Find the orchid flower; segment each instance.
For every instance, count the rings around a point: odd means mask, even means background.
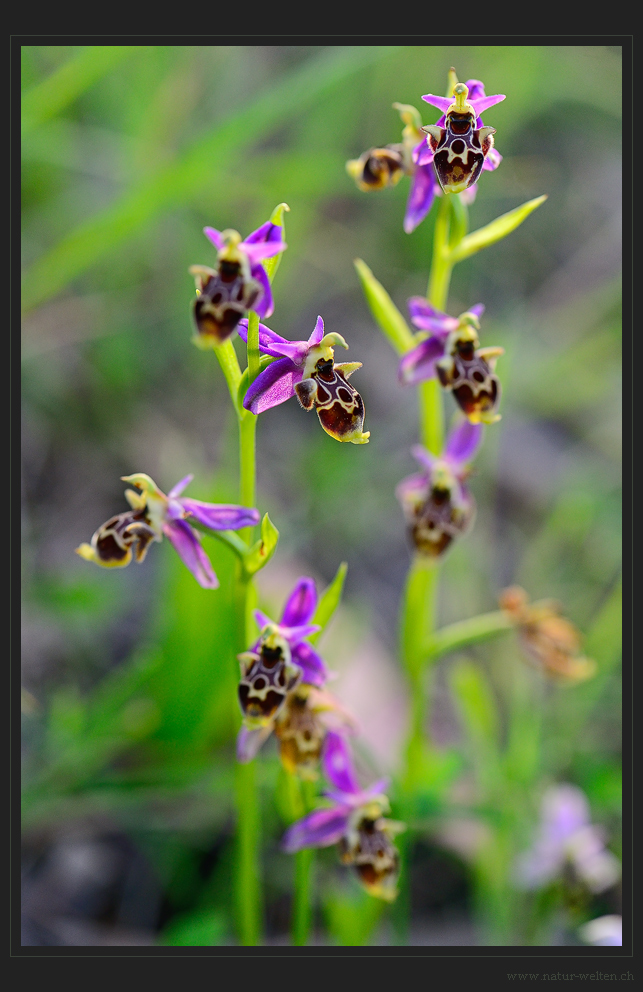
[[[261,319],[272,315],[274,307],[270,281],[261,262],[282,252],[288,247],[282,240],[282,227],[268,221],[242,241],[239,232],[230,229],[222,232],[210,227],[203,228],[205,234],[218,251],[216,270],[200,265],[191,266],[189,272],[195,276],[197,295],[192,311],[198,332],[194,342],[203,347],[220,344],[232,334],[242,317],[252,308]]]
[[[410,449],[422,467],[422,471],[406,478],[397,486],[396,495],[402,505],[414,545],[420,553],[431,558],[438,558],[443,556],[455,538],[461,535],[472,526],[475,515],[475,501],[464,481],[468,473],[467,463],[473,458],[482,440],[482,426],[463,419],[450,433],[443,451],[439,457],[433,455],[419,444]]]
[[[491,171],[497,168],[502,158],[493,146],[494,127],[484,127],[481,114],[506,98],[502,94],[486,97],[482,81],[471,79],[465,84],[457,81],[455,70],[451,69],[449,75],[449,91],[453,96],[442,97],[431,94],[422,96],[423,100],[443,112],[435,125],[429,125],[422,128],[427,137],[414,153],[414,159],[419,166],[426,166],[432,162],[440,185],[445,193],[460,193],[474,186],[483,170]]]
[[[264,325],[259,323],[259,348],[262,353],[278,359],[266,367],[251,384],[243,400],[243,406],[257,415],[296,396],[304,409],[309,410],[315,408],[322,427],[328,434],[338,440],[360,444],[368,442],[370,432],[363,433],[364,406],[361,396],[347,380],[360,367],[361,363],[334,363],[334,350],[336,346],[349,348],[343,337],[335,331],[324,335],[324,321],[318,316],[314,330],[307,341],[288,341]],[[247,340],[247,320],[242,320],[239,325],[239,333],[243,340]]]
[[[424,333],[420,343],[404,355],[400,362],[398,376],[403,385],[415,384],[437,376],[443,387],[451,390],[462,411],[472,423],[493,423],[501,418],[496,412],[500,399],[500,383],[494,372],[496,359],[505,352],[500,347],[480,348],[478,334],[480,326],[479,318],[484,311],[484,304],[477,304],[456,318],[450,316],[434,308],[425,298],[417,296],[408,300],[412,323]]]
[[[166,496],[149,476],[141,472],[123,478],[137,487],[141,493],[129,489],[124,493],[131,509],[111,518],[94,533],[89,544],[83,543],[75,551],[82,557],[104,567],[126,567],[134,556],[138,563],[142,562],[152,541],[160,542],[165,535],[203,588],[217,588],[219,583],[194,527],[199,526],[207,531],[236,530],[257,524],[259,520],[259,511],[231,504],[211,504],[180,495],[193,479],[193,475],[185,476]]]
[[[322,761],[325,774],[335,788],[324,793],[332,801],[332,806],[316,810],[291,826],[282,838],[282,848],[289,854],[307,847],[325,847],[339,843],[340,858],[343,863],[354,867],[362,884],[370,894],[389,901],[397,897],[396,884],[399,865],[399,856],[391,838],[405,828],[404,824],[384,818],[391,806],[383,792],[388,781],[380,780],[364,791],[360,788],[346,739],[340,734],[329,732],[326,737]]]
[[[600,893],[615,884],[621,874],[620,863],[613,853],[605,848],[603,831],[591,823],[589,805],[586,797],[580,789],[570,784],[561,784],[549,788],[543,796],[541,818],[536,837],[531,848],[520,857],[517,864],[517,879],[521,887],[529,890],[538,889],[562,876],[566,867],[571,868],[576,879],[585,885],[592,893]]]

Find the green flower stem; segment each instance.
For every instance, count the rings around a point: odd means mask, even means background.
[[[240,474],[240,505],[251,508],[255,506],[256,495],[256,435],[257,417],[249,411],[245,411],[239,420],[239,452]],[[252,545],[254,538],[254,527],[247,527],[239,532],[248,545]]]
[[[232,401],[234,409],[238,417],[240,415],[238,407],[238,390],[241,377],[241,372],[235,350],[231,340],[229,338],[221,344],[215,346],[214,350],[224,375]]]
[[[244,764],[237,762],[235,770],[235,794],[238,814],[237,827],[235,869],[235,903],[238,939],[242,946],[261,946],[261,920],[262,912],[261,877],[259,853],[260,839],[260,814],[256,775],[256,767],[254,761]]]
[[[259,330],[259,317],[252,309],[248,314],[247,352],[248,362],[249,384],[251,384],[258,375],[260,370]]]
[[[307,946],[312,922],[312,870],[315,852],[313,848],[305,848],[295,854],[295,874],[291,930],[293,946]],[[301,781],[294,775],[289,773],[288,776],[292,823],[301,818],[312,809],[314,798],[314,783]]]

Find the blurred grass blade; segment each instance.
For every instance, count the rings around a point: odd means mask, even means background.
[[[282,202],[275,208],[269,220],[276,225],[281,226],[282,230],[282,240],[286,242],[284,213],[291,211],[287,203]],[[280,263],[283,252],[266,260],[262,263],[271,283],[274,279],[275,275]]]
[[[415,346],[416,341],[404,318],[397,308],[384,288],[378,281],[364,261],[358,258],[354,262],[368,305],[375,320],[397,353],[402,355]]]
[[[546,194],[525,203],[509,212],[500,216],[484,227],[465,236],[453,250],[448,253],[447,258],[449,263],[453,265],[504,238],[522,224],[529,215],[547,199]]]
[[[340,602],[343,590],[347,569],[347,563],[342,561],[333,580],[321,596],[318,603],[312,622],[320,625],[322,629],[309,638],[311,643],[315,643],[322,634],[324,629],[332,617]]]
[[[31,309],[57,293],[163,210],[179,203],[196,200],[200,191],[212,183],[217,173],[233,164],[236,159],[283,121],[306,109],[331,88],[346,81],[360,69],[398,50],[395,46],[340,46],[309,61],[302,67],[284,75],[275,85],[263,91],[257,98],[198,139],[176,161],[158,168],[106,209],[82,222],[48,252],[35,262],[26,274],[23,285],[23,311]]]
[[[126,58],[140,51],[143,46],[110,46],[90,46],[76,53],[66,62],[45,79],[32,87],[22,96],[21,107],[21,129],[23,135],[57,114]]]
[[[451,675],[451,684],[468,733],[476,751],[496,751],[498,746],[500,723],[496,703],[490,688],[477,666],[469,662],[461,661],[454,666]]]

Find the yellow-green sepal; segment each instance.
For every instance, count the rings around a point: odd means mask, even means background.
[[[320,597],[318,604],[311,622],[319,625],[321,629],[317,632],[311,635],[308,639],[311,643],[315,643],[318,639],[335,612],[341,599],[347,570],[347,563],[342,561],[333,580]]]
[[[398,354],[403,355],[415,346],[417,342],[404,318],[391,299],[384,287],[380,284],[364,261],[360,259],[355,259],[354,263],[369,307],[374,318],[380,328]]]
[[[285,242],[285,225],[283,217],[284,213],[290,211],[290,207],[285,202],[281,202],[274,210],[270,218],[270,222],[281,227],[282,231],[282,236],[281,240]],[[271,283],[273,280],[281,260],[282,253],[265,260],[261,263],[266,272]]]
[[[487,225],[465,236],[451,250],[446,253],[446,260],[450,265],[454,265],[470,256],[502,239],[512,232],[538,207],[547,199],[547,195],[543,195],[525,203],[511,211],[498,217]]]
[[[277,545],[279,536],[279,532],[270,519],[267,513],[263,517],[261,524],[261,537],[247,552],[244,557],[244,569],[248,575],[252,575],[265,566],[275,552]]]

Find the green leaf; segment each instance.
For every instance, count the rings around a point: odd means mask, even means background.
[[[547,199],[546,194],[525,203],[511,211],[500,216],[484,227],[465,236],[455,248],[447,254],[447,261],[453,265],[504,238],[522,224],[529,215]]]
[[[285,241],[285,222],[283,218],[283,214],[290,211],[288,204],[282,202],[276,207],[271,216],[270,220],[273,224],[281,226],[282,230],[282,240]],[[266,260],[262,263],[265,270],[271,283],[273,280],[280,263],[283,252]]]
[[[342,595],[347,569],[347,562],[342,562],[339,567],[335,576],[331,583],[320,597],[312,622],[320,625],[322,629],[311,636],[308,641],[315,643],[322,634],[324,629],[332,617],[339,604]]]
[[[495,611],[451,624],[438,630],[429,636],[424,649],[427,657],[433,659],[494,636],[504,633],[514,627],[507,614],[502,611]]]
[[[375,320],[397,353],[402,355],[415,346],[416,340],[405,320],[382,285],[378,281],[364,261],[358,258],[354,262],[368,305]]]
[[[243,400],[249,387],[249,370],[247,367],[242,374],[239,384],[237,394],[237,408],[242,413],[246,412],[243,406]],[[265,355],[260,357],[259,366],[259,374],[266,368],[276,360],[274,357]]]
[[[351,879],[345,892],[338,891],[328,892],[324,901],[324,914],[329,932],[334,944],[341,946],[366,946],[373,931],[377,925],[385,907],[384,901],[373,897],[357,887],[357,883]]]
[[[126,58],[140,51],[145,46],[95,46],[91,45],[79,51],[49,76],[28,90],[21,99],[21,127],[23,135],[58,113]]]
[[[268,514],[266,512],[261,523],[261,537],[246,554],[244,561],[244,567],[248,575],[252,575],[265,566],[272,556],[277,546],[279,536],[279,532],[271,521]]]
[[[477,750],[482,747],[495,749],[498,745],[500,722],[495,699],[485,678],[477,666],[469,662],[462,661],[453,668],[451,675],[451,684],[472,743]]]

